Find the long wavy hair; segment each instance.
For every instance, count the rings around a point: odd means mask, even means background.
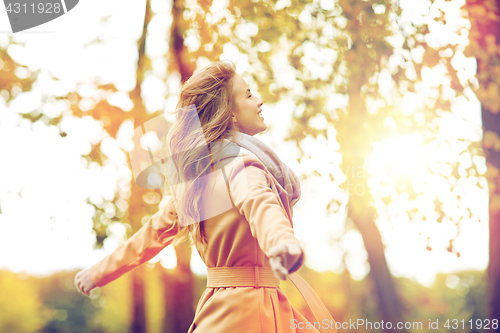
[[[204,185],[200,177],[210,172],[211,164],[206,152],[206,147],[210,147],[211,142],[221,141],[228,136],[228,131],[235,129],[231,118],[234,105],[232,78],[235,74],[235,65],[229,61],[220,61],[211,64],[197,72],[186,81],[182,88],[179,101],[176,108],[176,120],[168,132],[166,139],[166,146],[173,163],[171,164],[177,176],[175,190],[171,192],[174,199],[178,218],[175,223],[178,231],[172,244],[175,246],[190,236],[200,252],[200,244],[205,248],[206,242],[200,217],[199,203]],[[210,155],[215,155],[216,151],[210,151]],[[172,181],[171,177],[165,182]]]

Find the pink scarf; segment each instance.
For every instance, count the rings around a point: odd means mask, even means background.
[[[270,147],[260,140],[243,132],[228,130],[231,136],[230,140],[239,146],[246,149],[255,154],[273,176],[287,193],[290,208],[293,207],[300,198],[301,194],[300,181],[297,175],[282,161],[281,161],[277,155]]]

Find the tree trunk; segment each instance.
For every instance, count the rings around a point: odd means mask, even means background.
[[[135,103],[131,113],[136,124],[142,124],[147,118],[141,94],[141,85],[144,77],[146,58],[145,49],[147,32],[147,28],[152,16],[150,0],[147,0],[142,34],[138,42],[138,59],[136,73],[136,86],[129,94],[130,98]],[[130,328],[132,333],[147,333],[146,318],[146,310],[144,288],[144,276],[145,272],[143,267],[138,267],[131,272],[132,276],[131,282],[132,294],[132,319]],[[142,226],[141,221],[145,213],[143,210],[144,205],[143,195],[148,191],[138,186],[132,179],[131,186],[131,193],[129,207],[129,219],[133,233],[137,232]]]
[[[175,249],[177,257],[177,266],[172,277],[170,288],[172,289],[173,299],[175,301],[174,316],[172,324],[172,332],[181,333],[187,332],[194,318],[193,298],[194,278],[190,268],[191,248],[190,244],[186,241],[177,246]]]
[[[487,176],[490,190],[489,207],[489,264],[487,269],[488,285],[488,315],[490,320],[496,319],[500,321],[500,262],[500,252],[500,176],[493,171],[500,170],[500,152],[498,148],[500,140],[500,113],[496,110],[489,110],[488,99],[498,97],[487,93],[488,89],[500,86],[497,73],[500,66],[498,65],[500,57],[497,52],[500,48],[500,4],[500,0],[489,1],[479,0],[467,0],[466,5],[471,23],[471,28],[469,32],[470,46],[468,52],[477,59],[477,77],[479,81],[479,91],[483,92],[477,96],[482,104],[482,120],[484,137],[493,133],[497,135],[496,144],[483,140],[483,148],[485,153],[488,170]],[[487,45],[487,38],[491,35],[495,36],[496,52],[491,52],[491,46]],[[494,332],[500,332],[498,325]],[[487,7],[485,10],[475,10]],[[496,8],[491,7],[496,4]]]
[[[385,325],[380,329],[384,332],[409,332],[405,329],[396,330],[397,322],[403,322],[403,304],[398,296],[394,282],[386,261],[382,239],[379,229],[375,223],[376,213],[375,209],[371,203],[372,198],[367,183],[368,174],[365,167],[365,160],[372,152],[369,135],[362,132],[362,124],[369,121],[366,106],[360,93],[361,87],[353,83],[349,90],[349,114],[348,125],[345,129],[357,130],[357,135],[339,135],[339,143],[344,151],[343,162],[346,166],[345,174],[348,178],[348,189],[349,193],[348,214],[360,232],[368,255],[368,261],[370,265],[370,271],[369,275],[377,302],[378,317],[386,323],[390,322],[393,328],[389,328]],[[355,82],[364,82],[358,78],[350,78]]]
[[[490,187],[489,210],[489,255],[490,259],[487,271],[489,286],[489,317],[491,320],[496,319],[500,319],[500,260],[497,259],[500,258],[500,176],[496,175],[493,179],[489,179]],[[500,113],[495,114],[483,107],[482,111],[483,129],[485,133],[488,131],[494,132],[500,138]],[[500,151],[495,151],[495,147],[488,147],[484,146],[488,168],[500,170]],[[495,331],[500,331],[500,328]]]
[[[195,64],[189,60],[188,53],[184,43],[184,35],[185,29],[181,28],[186,25],[183,23],[184,1],[180,0],[174,0],[172,8],[173,19],[171,29],[171,33],[170,52],[175,62],[174,65],[181,76],[181,82],[183,83],[194,73]]]
[[[147,333],[146,318],[146,311],[144,287],[144,274],[146,273],[142,266],[140,266],[131,271],[132,304],[132,317],[130,329],[131,333]],[[132,228],[133,233],[137,232],[141,227],[141,220],[144,215],[142,208],[143,206],[143,202],[142,197],[146,190],[139,187],[132,181],[129,212],[129,218]]]
[[[377,308],[380,320],[386,323],[392,323],[392,329],[389,329],[385,323],[382,332],[394,332],[394,330],[401,332],[407,332],[406,329],[397,330],[396,326],[398,322],[404,322],[403,309],[403,304],[399,298],[393,279],[388,267],[384,252],[384,247],[381,235],[379,230],[375,223],[375,212],[374,208],[368,206],[368,202],[363,203],[366,208],[363,214],[354,218],[353,221],[360,232],[366,249],[368,254],[368,261],[370,265],[370,269],[369,276],[371,280],[372,289],[377,299]]]
[[[144,292],[144,267],[140,266],[132,271],[132,296],[133,300],[132,309],[132,318],[133,318],[130,329],[131,333],[143,333],[147,332],[146,317],[146,310]]]
[[[403,313],[404,309],[403,304],[399,298],[393,278],[389,270],[385,256],[384,247],[379,229],[375,223],[376,214],[374,208],[369,206],[369,202],[361,197],[357,197],[356,194],[351,194],[349,201],[349,215],[360,232],[368,255],[368,262],[370,266],[369,278],[377,301],[377,309],[379,317],[385,323],[392,323],[392,329],[384,325],[383,332],[394,332],[397,322],[404,322],[404,318]],[[407,329],[402,329],[397,332],[407,332]],[[360,206],[365,207],[359,212]],[[358,210],[358,213],[350,212]]]
[[[492,201],[490,198],[490,220],[489,224],[490,228],[489,246],[490,258],[488,269],[487,271],[488,275],[489,289],[489,316],[490,320],[496,319],[500,321],[500,262],[498,259],[500,255],[500,211],[498,207],[493,210]],[[497,328],[494,332],[500,332],[500,328],[498,325]],[[498,192],[495,195],[500,196]],[[496,258],[493,261],[492,258]]]
[[[165,272],[163,276],[165,301],[164,332],[183,333],[187,332],[194,318],[194,277],[190,269],[191,253],[191,247],[187,240],[175,248],[177,259],[177,266],[174,270]],[[173,19],[171,29],[170,49],[169,51],[174,61],[169,68],[172,69],[177,69],[181,76],[181,82],[183,83],[194,73],[194,64],[189,61],[184,43],[183,15],[184,9],[184,2],[179,0],[174,0],[172,6]]]
[[[194,283],[194,279],[189,265],[191,253],[191,247],[188,242],[183,242],[175,248],[177,259],[177,267],[172,270],[166,270],[161,267],[158,268],[164,286],[163,293],[165,301],[165,314],[163,318],[163,332],[183,333],[187,332],[194,318],[194,291],[193,287]]]
[[[489,238],[489,263],[487,271],[488,280],[489,310],[489,320],[495,319],[500,320],[500,259],[500,221],[500,176],[496,175],[493,179],[489,179],[490,185],[489,212],[489,229],[490,233]],[[482,120],[484,134],[488,131],[494,132],[500,139],[500,113],[494,113],[484,107],[482,109]],[[500,170],[500,151],[494,147],[484,147],[488,168]],[[488,32],[495,34],[497,48],[500,48],[500,22],[492,22],[488,26]],[[500,6],[500,0],[496,0],[497,12],[498,17]],[[496,326],[495,332],[500,332],[500,326]],[[478,65],[478,76],[482,68]],[[490,83],[499,85],[500,81]]]

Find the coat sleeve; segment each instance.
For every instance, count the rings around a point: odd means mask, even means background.
[[[301,256],[297,262],[288,272],[293,273],[301,267],[304,261],[304,251],[302,246],[295,236],[286,212],[278,200],[282,200],[272,191],[270,176],[261,162],[255,157],[244,155],[240,158],[236,158],[232,163],[231,168],[228,164],[228,180],[230,192],[234,205],[249,223],[252,234],[257,240],[260,247],[268,257],[269,250],[275,246],[288,243],[293,243],[299,245],[302,251]]]
[[[172,243],[178,231],[178,225],[176,222],[177,214],[172,200],[149,219],[147,223],[123,244],[119,246],[116,250],[94,265],[89,269],[90,277],[95,286],[101,287],[114,280],[138,266],[148,261],[158,254],[165,247]]]

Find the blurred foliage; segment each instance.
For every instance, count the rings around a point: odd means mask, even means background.
[[[432,286],[428,287],[423,286],[414,280],[403,278],[395,278],[395,282],[400,290],[404,304],[409,310],[409,315],[405,318],[405,322],[421,322],[423,329],[410,329],[409,332],[425,332],[429,322],[439,321],[439,328],[436,332],[450,332],[442,326],[449,319],[457,319],[466,321],[480,319],[484,321],[487,317],[487,305],[484,301],[487,290],[487,283],[484,272],[478,271],[463,271],[453,274],[438,274]],[[319,273],[305,267],[298,272],[313,285],[315,290],[329,310],[336,321],[340,323],[362,319],[373,322],[379,321],[377,315],[377,303],[370,292],[370,280],[366,279],[360,281],[352,280],[348,274]],[[308,310],[301,296],[289,281],[281,282],[280,287],[284,290],[292,304],[303,314]],[[363,328],[359,330],[347,329],[341,331],[350,332],[370,332],[374,330]],[[487,330],[460,329],[456,332],[486,332]]]
[[[39,71],[31,72],[29,68],[14,61],[5,48],[0,45],[0,94],[6,102],[8,102],[15,98],[19,93],[31,90],[33,83],[37,77]],[[9,45],[13,43],[12,38],[9,38]],[[32,118],[33,122],[39,119]]]
[[[38,293],[43,300],[44,304],[52,309],[53,315],[51,319],[41,331],[44,333],[77,333],[100,332],[93,318],[97,312],[97,308],[95,302],[91,299],[80,294],[76,289],[74,285],[74,275],[77,273],[73,271],[62,271],[48,277],[40,278],[35,285],[38,287]]]
[[[18,275],[4,269],[0,270],[0,332],[21,333],[36,332],[43,328],[53,315],[52,309],[46,306],[43,297],[40,293],[40,289],[35,283],[36,279],[25,275]]]
[[[402,11],[397,2],[388,0],[293,1],[229,1],[227,6],[212,10],[212,1],[190,1],[189,7],[182,1],[173,1],[173,22],[169,41],[170,49],[163,56],[167,63],[165,73],[158,75],[152,71],[153,63],[145,51],[148,24],[155,15],[147,6],[143,33],[137,44],[138,56],[135,88],[127,93],[133,104],[132,110],[126,112],[108,102],[108,97],[118,89],[113,85],[96,79],[93,85],[96,90],[92,97],[82,97],[79,87],[63,96],[45,96],[44,103],[61,101],[68,106],[62,116],[51,118],[43,113],[43,105],[33,112],[20,114],[25,119],[58,127],[65,116],[89,117],[101,123],[104,137],[116,138],[119,129],[128,120],[134,121],[135,126],[161,114],[163,110],[146,111],[141,92],[143,80],[149,76],[155,76],[167,84],[179,85],[196,66],[219,59],[225,48],[235,47],[248,61],[249,67],[243,76],[253,90],[259,91],[263,100],[269,104],[277,102],[282,98],[290,98],[296,105],[287,139],[295,142],[300,154],[299,161],[310,156],[303,143],[310,139],[338,142],[343,166],[363,167],[373,150],[373,143],[390,137],[418,131],[424,134],[424,144],[436,141],[439,128],[438,120],[451,111],[451,99],[460,97],[471,82],[460,83],[452,58],[463,50],[458,44],[432,45],[428,43],[430,34],[429,19],[443,27],[448,25],[439,1],[429,1],[429,12],[421,23],[401,22]],[[56,310],[65,310],[68,319],[62,321],[65,312],[59,311],[46,327],[62,332],[68,329],[64,322],[74,320],[94,331],[121,331],[128,323],[126,294],[117,290],[128,290],[125,277],[104,288],[98,299],[104,299],[107,305],[81,302],[82,317],[75,316],[70,306],[46,295],[47,303]],[[387,195],[365,191],[362,195],[349,197],[349,216],[362,232],[369,257],[377,257],[380,262],[371,262],[371,272],[383,270],[386,278],[378,278],[378,283],[391,285],[379,232],[375,224],[378,213],[372,205],[378,194],[387,206],[395,196],[406,192],[411,201],[417,199],[410,181],[404,178],[391,179],[392,192]],[[110,224],[117,222],[125,224],[129,236],[140,225],[138,216],[152,215],[157,209],[157,200],[151,205],[141,199],[147,191],[131,190],[130,179],[122,179],[113,198],[99,203],[88,201],[95,209],[94,226],[97,248],[111,235]],[[369,281],[352,281],[348,275],[336,276],[328,273],[320,278],[304,270],[304,276],[320,295],[332,295],[333,285],[344,292],[328,301],[335,318],[355,318],[362,314],[371,319],[377,318],[376,311],[383,306],[374,299],[373,287]],[[9,49],[20,45],[12,40],[7,48],[0,48],[0,93],[8,105],[22,91],[29,91],[38,74],[11,59]],[[478,153],[478,144],[459,137],[463,144],[454,161],[444,161],[453,167],[453,176],[446,179],[453,194],[456,179],[475,170],[475,163],[460,171],[460,157],[465,154],[474,155]],[[433,93],[425,95],[421,83],[427,71],[437,66],[445,67],[444,80],[433,87]],[[411,93],[424,94],[422,106],[411,113],[401,108],[401,99]],[[102,166],[108,162],[99,142],[95,142],[85,158],[88,164],[95,163]],[[497,105],[498,90],[493,84],[477,95],[494,109]],[[368,189],[368,173],[362,176],[345,174],[352,186],[360,185]],[[381,93],[379,78],[387,74],[394,87],[387,96]],[[437,295],[430,293],[431,308],[451,311]],[[446,213],[440,200],[434,197],[432,201],[438,215],[436,222],[442,221]],[[484,80],[497,80],[496,56],[492,56],[493,62],[486,72],[492,75]],[[401,296],[413,289],[420,291],[422,287],[397,283]],[[329,207],[339,208],[348,203],[332,195]],[[485,139],[493,148],[498,145],[497,138],[487,133]],[[485,47],[491,55],[498,51],[490,41]],[[479,7],[472,9],[484,16],[491,15]],[[199,42],[187,45],[184,40],[188,37]],[[325,126],[314,125],[317,119],[324,120]],[[418,218],[418,212],[409,212],[411,219]],[[457,253],[450,239],[449,251]],[[490,168],[488,172],[498,176],[498,170]],[[48,283],[47,288],[53,290],[59,286]],[[321,291],[323,281],[330,285]],[[114,318],[112,322],[105,322],[103,318]],[[477,52],[481,53],[483,47],[476,47]],[[454,215],[453,222],[458,223],[459,219]],[[176,71],[182,75],[175,80]],[[422,50],[422,57],[414,56]],[[341,106],[339,100],[348,100]],[[152,331],[157,326],[150,324]]]
[[[45,333],[63,333],[67,332],[76,333],[122,333],[128,331],[132,318],[130,310],[131,306],[130,273],[113,282],[103,287],[94,289],[89,297],[80,294],[76,289],[73,283],[76,271],[62,271],[46,277],[37,277],[24,274],[16,274],[5,269],[0,271],[0,332],[13,333],[32,333],[36,332]],[[166,270],[158,264],[147,263],[144,276],[146,283],[145,297],[147,304],[147,321],[148,333],[158,333],[163,332],[164,287],[160,270]],[[201,294],[206,287],[206,278],[195,276],[195,288],[197,294]]]
[[[9,333],[26,332],[41,332],[62,333],[66,332],[113,333],[126,333],[132,316],[129,310],[130,302],[129,275],[125,275],[114,283],[92,291],[90,298],[79,294],[73,286],[74,272],[66,271],[42,278],[0,270],[0,277],[0,331]],[[439,274],[431,287],[425,287],[413,280],[402,278],[395,278],[396,283],[404,296],[404,302],[412,312],[405,320],[412,322],[422,322],[424,330],[429,321],[434,322],[439,319],[440,329],[435,332],[449,332],[442,325],[449,319],[467,320],[486,319],[487,308],[483,300],[486,296],[486,281],[484,272],[474,271],[464,271],[453,274]],[[360,281],[352,280],[347,272],[341,274],[327,273],[318,273],[304,266],[299,272],[313,287],[338,323],[361,319],[373,322],[377,321],[377,305],[371,294],[369,285],[370,280],[365,279]],[[148,333],[161,333],[161,319],[162,287],[161,278],[151,263],[146,280],[146,295],[148,314]],[[283,281],[280,285],[294,307],[302,313],[307,313],[307,309],[302,298],[290,281]],[[206,278],[196,276],[196,287],[201,293],[205,288]],[[486,332],[486,330],[473,330],[465,329],[456,332]],[[364,328],[359,330],[341,330],[347,332],[370,332]],[[423,332],[416,329],[409,332]]]
[[[469,38],[470,42],[466,50],[465,55],[476,58],[478,66],[478,73],[477,77],[479,85],[475,91],[478,98],[486,109],[496,114],[500,112],[500,96],[499,92],[500,80],[500,55],[499,51],[500,43],[499,36],[500,32],[493,28],[498,28],[499,14],[498,1],[492,0],[468,0],[464,7],[467,11],[471,26]]]
[[[469,40],[470,42],[466,50],[466,55],[477,59],[477,76],[478,84],[475,90],[476,95],[481,103],[483,110],[483,123],[484,127],[483,142],[483,147],[487,153],[488,170],[485,176],[488,180],[488,184],[490,192],[490,214],[498,214],[500,210],[500,95],[500,15],[499,2],[494,0],[468,0],[463,8],[467,11],[471,26]]]
[[[131,276],[128,274],[105,286],[92,291],[91,297],[94,304],[100,309],[96,313],[94,320],[104,332],[114,333],[127,332],[130,326],[131,318],[130,310],[131,306],[131,289],[130,291]]]
[[[334,140],[339,141],[343,165],[364,166],[364,158],[371,154],[373,143],[392,136],[418,131],[425,134],[425,142],[435,140],[435,133],[439,128],[436,122],[443,113],[450,112],[450,100],[459,96],[470,83],[461,83],[452,64],[453,57],[462,50],[458,44],[429,45],[427,37],[431,34],[427,18],[444,27],[447,22],[439,1],[429,1],[429,11],[420,24],[401,21],[401,8],[392,0],[373,0],[365,1],[341,0],[332,4],[316,1],[245,1],[241,2],[229,1],[228,6],[214,9],[212,1],[199,1],[187,6],[181,1],[175,1],[169,51],[163,55],[168,64],[165,73],[158,78],[167,83],[176,71],[188,72],[200,63],[218,60],[228,45],[233,45],[247,58],[250,65],[244,76],[252,87],[257,87],[265,103],[274,103],[285,97],[291,98],[296,106],[287,139],[295,141],[301,153],[299,160],[309,157],[302,143],[307,138]],[[95,92],[91,98],[80,95],[80,84],[72,91],[63,96],[45,96],[42,104],[33,112],[20,114],[33,122],[41,121],[57,127],[65,116],[90,117],[100,122],[105,133],[103,137],[115,138],[119,129],[126,120],[133,120],[136,125],[160,114],[162,110],[146,112],[141,95],[141,85],[147,76],[159,76],[152,71],[153,60],[145,53],[146,33],[138,41],[138,65],[136,71],[136,87],[127,93],[133,102],[133,109],[127,112],[109,103],[109,96],[118,91],[112,83],[93,81]],[[30,90],[39,75],[11,58],[9,49],[24,46],[12,39],[6,48],[0,48],[0,93],[8,104],[19,93]],[[129,200],[132,191],[121,191],[117,188],[115,197],[102,203],[89,203],[97,210],[94,219],[94,230],[96,234],[96,247],[100,247],[111,232],[108,226],[118,221],[132,227],[127,229],[128,235],[135,230],[134,221],[130,221],[128,207],[119,207],[118,200]],[[433,88],[436,93],[425,98],[425,105],[409,115],[397,105],[406,93],[421,93],[422,72],[440,65],[446,68],[445,80]],[[43,104],[62,100],[69,108],[62,116],[51,118],[43,113]],[[494,84],[483,84],[484,88],[477,90],[478,97],[488,106],[495,105],[497,96]],[[85,157],[88,164],[94,162],[102,166],[108,158],[101,151],[101,142],[96,142]],[[408,193],[411,199],[417,197],[407,179],[393,179],[394,194]],[[395,86],[390,96],[383,96],[379,91],[379,77],[384,74],[389,74]],[[369,192],[365,191],[366,198],[351,198],[350,214],[362,213],[366,203],[373,200]],[[483,57],[495,53],[494,40],[486,38],[486,44],[468,48],[477,52],[472,55]],[[460,156],[466,153],[477,154],[477,145],[464,139],[463,151],[451,165],[458,171]],[[496,80],[495,58],[484,64],[489,68],[480,75],[491,75],[479,81]],[[486,8],[493,6],[493,1],[486,1],[485,7],[479,4],[471,9],[478,17],[492,15]],[[347,175],[350,186],[360,185],[367,189],[366,177],[351,177]],[[349,103],[345,106],[332,106],[332,96],[348,96]],[[108,217],[103,206],[114,205],[118,216]],[[325,119],[327,124],[323,129],[312,124],[316,119]],[[156,14],[148,9],[145,19],[145,28]],[[436,202],[437,221],[441,221],[445,213]],[[187,37],[198,41],[197,47],[184,43]],[[392,202],[392,194],[380,197],[384,203]],[[454,189],[458,172],[453,173],[450,191]],[[281,76],[285,69],[293,74],[285,81]],[[147,214],[152,214],[158,205],[148,205]],[[339,197],[331,197],[330,206],[341,201]],[[489,135],[487,141],[497,146],[494,136]],[[312,66],[321,69],[320,75],[311,71]],[[476,166],[472,164],[464,171],[473,172]],[[335,137],[327,130],[335,125]],[[415,56],[418,50],[423,50],[422,57]],[[393,37],[401,38],[401,42],[395,42]],[[104,38],[95,43],[107,43]],[[411,217],[419,215],[411,211]],[[278,61],[283,64],[277,69]]]

